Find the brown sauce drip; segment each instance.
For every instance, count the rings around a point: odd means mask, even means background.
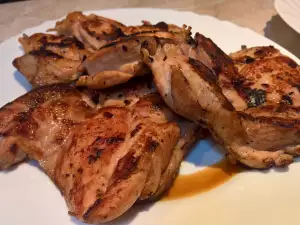
[[[192,174],[184,175],[179,175],[174,182],[173,186],[169,191],[167,195],[162,199],[163,201],[168,200],[173,200],[188,197],[208,191],[221,185],[238,173],[242,171],[242,167],[239,165],[234,165],[230,163],[224,158],[220,161],[202,170],[196,172]]]

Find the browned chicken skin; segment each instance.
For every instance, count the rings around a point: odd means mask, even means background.
[[[94,94],[95,96],[100,95],[97,108],[90,99],[92,95],[89,90],[80,92],[73,87],[65,85],[56,85],[38,88],[14,101],[0,110],[0,115],[3,119],[0,127],[3,138],[0,143],[8,146],[6,153],[2,151],[0,156],[1,169],[7,168],[19,161],[19,157],[9,158],[6,154],[12,154],[11,146],[16,146],[23,158],[28,157],[38,161],[40,165],[60,189],[67,203],[71,215],[83,221],[91,223],[100,223],[114,219],[124,213],[138,200],[156,199],[169,188],[177,173],[181,162],[193,143],[201,132],[198,125],[177,116],[168,109],[149,83],[151,79],[142,81],[133,80],[129,84]],[[115,100],[109,102],[110,98]]]
[[[134,34],[138,34],[154,32],[161,31],[175,33],[180,33],[186,28],[181,28],[175,25],[162,22],[153,25],[148,22],[138,26],[126,26],[117,21],[106,18],[92,14],[87,16],[79,12],[73,12],[68,14],[66,18],[61,21],[57,22],[55,28],[50,30],[66,36],[74,36],[85,45],[87,49],[92,49],[97,50],[109,43],[119,38],[129,36]],[[190,31],[188,29],[188,34]]]
[[[19,40],[25,51],[25,55],[17,58],[13,61],[13,65],[21,72],[34,87],[42,86],[57,83],[70,83],[78,78],[78,68],[84,59],[92,53],[84,48],[83,44],[74,38],[59,36],[48,34],[37,33],[29,37],[25,35],[21,38]]]
[[[48,29],[51,31],[55,31],[59,34],[67,36],[75,36],[78,40],[84,44],[87,49],[96,50],[100,48],[111,41],[123,35],[121,28],[126,26],[113,20],[92,14],[87,16],[83,15],[82,12],[73,12],[68,14],[66,18],[61,21],[57,22],[54,29]]]
[[[251,108],[240,111],[235,105],[241,98],[241,82],[237,82],[237,78],[252,77],[251,83],[257,85],[260,78],[254,76],[268,78],[271,69],[274,74],[281,73],[283,69],[294,77],[296,85],[299,74],[298,65],[286,57],[268,59],[260,73],[255,75],[249,67],[247,70],[247,65],[240,70],[236,71],[233,61],[210,40],[199,34],[195,35],[196,44],[188,52],[186,46],[163,41],[156,39],[154,43],[148,43],[142,51],[144,55],[144,61],[151,67],[154,77],[155,84],[166,103],[176,112],[187,118],[197,121],[204,121],[217,141],[222,145],[226,147],[232,160],[237,160],[251,167],[258,168],[267,168],[271,166],[284,166],[292,162],[293,156],[298,154],[298,144],[299,136],[296,110],[295,106],[289,106],[288,100],[280,100],[274,109],[274,99],[271,105],[265,104],[259,107]],[[274,60],[282,63],[276,73],[276,67],[269,62]],[[254,101],[262,101],[259,94],[255,100],[246,98],[242,103]],[[295,97],[298,93],[291,86],[286,92],[295,91]],[[259,58],[257,62],[263,64],[266,59]],[[289,84],[280,79],[281,84]],[[237,84],[240,86],[232,86]]]
[[[82,86],[86,86],[92,88],[101,89],[113,86],[117,84],[124,83],[130,79],[136,76],[144,75],[150,72],[141,59],[140,53],[141,49],[141,45],[144,40],[153,37],[136,37],[130,38],[116,42],[110,44],[104,47],[91,56],[87,58],[83,64],[83,69],[87,71],[90,76],[81,76],[75,85]]]
[[[57,22],[55,29],[49,29],[52,31],[57,31],[58,35],[37,33],[29,37],[25,35],[19,40],[25,51],[25,55],[17,58],[13,61],[13,65],[21,72],[34,87],[42,86],[57,83],[71,83],[77,80],[76,84],[79,86],[86,86],[91,88],[102,89],[126,82],[131,78],[149,73],[149,70],[141,60],[140,53],[140,46],[145,38],[155,37],[173,39],[185,41],[190,40],[191,28],[184,26],[181,28],[174,25],[162,22],[152,25],[148,22],[140,26],[126,26],[116,21],[91,14],[86,16],[79,12],[74,12],[69,14],[64,20]]]
[[[1,139],[0,143],[1,147],[0,152],[0,169],[5,169],[10,167],[10,166],[23,160],[27,157],[27,153],[32,158],[39,160],[42,165],[46,156],[37,154],[35,151],[47,151],[52,153],[58,151],[57,149],[61,149],[63,144],[67,142],[70,128],[90,115],[94,109],[94,105],[89,99],[74,88],[63,85],[54,85],[36,89],[18,98],[12,102],[7,104],[0,109],[0,131]],[[46,167],[43,168],[47,171]]]

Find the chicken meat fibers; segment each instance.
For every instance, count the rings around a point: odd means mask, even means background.
[[[300,134],[299,119],[299,99],[300,67],[290,58],[281,54],[275,47],[260,47],[245,49],[233,54],[229,57],[209,39],[198,33],[195,37],[195,43],[189,46],[185,43],[178,43],[171,40],[159,39],[157,38],[143,44],[142,52],[144,56],[144,62],[151,68],[156,86],[163,99],[172,110],[193,121],[199,121],[207,126],[215,140],[227,149],[229,158],[233,162],[238,161],[252,168],[268,168],[272,166],[284,166],[290,164],[293,160],[293,156],[299,155]]]
[[[115,99],[115,106],[110,100],[110,106],[96,106],[87,95],[71,87],[63,84],[41,87],[30,92],[1,108],[0,112],[1,122],[0,126],[1,142],[0,164],[2,169],[8,168],[13,165],[28,158],[38,161],[42,168],[60,190],[66,201],[70,214],[85,222],[94,223],[106,222],[118,217],[128,210],[137,201],[155,199],[162,195],[170,186],[176,176],[181,162],[200,132],[199,126],[175,115],[165,106],[159,95],[151,92],[148,85],[139,84],[139,86],[133,85],[133,90],[125,98],[118,95],[110,94],[122,99]],[[118,102],[132,101],[132,104],[119,105]],[[108,93],[99,93],[106,96],[106,105],[109,101]]]

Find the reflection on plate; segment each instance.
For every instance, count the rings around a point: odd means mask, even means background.
[[[275,7],[278,13],[289,26],[299,33],[300,33],[300,1],[298,0],[275,0]]]

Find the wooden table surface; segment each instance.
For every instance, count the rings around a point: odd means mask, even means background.
[[[300,58],[300,35],[286,24],[277,13],[275,9],[273,0],[149,0],[67,0],[30,0],[26,1],[2,4],[0,6],[0,43],[8,38],[21,32],[26,28],[38,25],[44,21],[55,19],[62,17],[71,11],[78,10],[96,10],[108,8],[141,7],[164,8],[170,8],[178,10],[192,11],[201,14],[207,14],[218,18],[222,20],[227,20],[232,22],[241,26],[247,27],[271,39],[286,48]]]

